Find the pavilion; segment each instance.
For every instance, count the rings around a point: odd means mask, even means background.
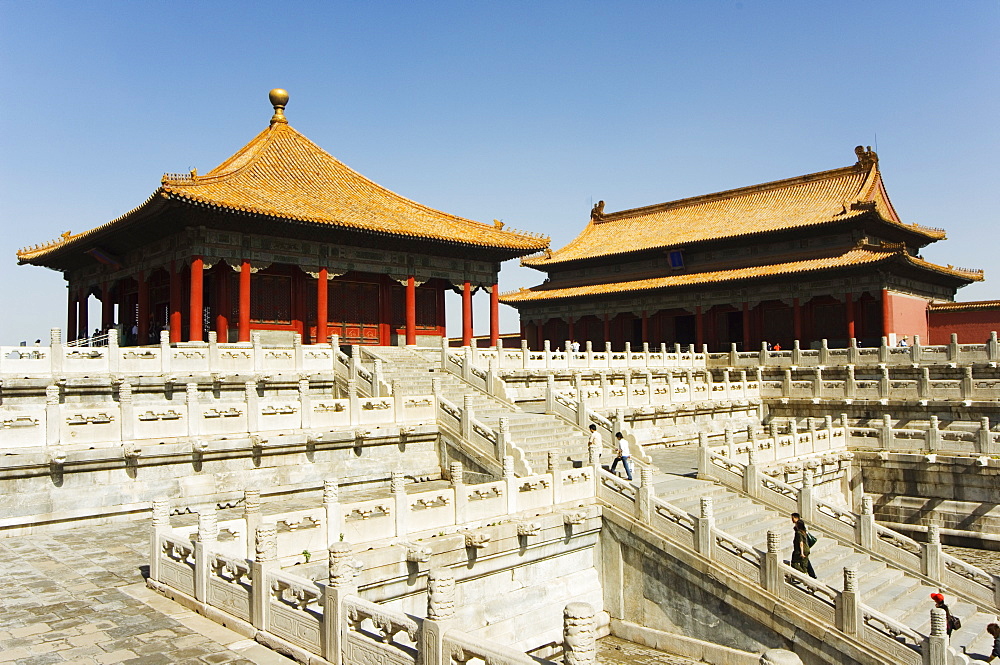
[[[250,341],[251,331],[268,331],[265,335],[300,333],[304,342],[325,342],[335,333],[343,344],[425,344],[445,335],[444,294],[448,288],[462,293],[464,344],[472,339],[472,294],[481,289],[491,293],[490,339],[495,344],[499,334],[497,277],[502,261],[540,251],[549,245],[547,237],[503,229],[502,223],[485,224],[434,210],[383,188],[342,164],[289,125],[283,112],[289,95],[279,88],[269,94],[274,110],[269,126],[227,160],[207,173],[166,174],[149,199],[120,217],[83,233],[65,233],[56,241],[18,251],[18,263],[42,266],[62,272],[68,283],[68,338],[88,335],[88,299],[93,294],[102,302],[101,330],[117,325],[129,344],[158,342],[160,330],[169,330],[170,342],[203,341],[208,330],[214,330],[219,341]]]
[[[935,265],[920,258],[922,247],[946,237],[943,230],[902,222],[889,200],[874,151],[858,146],[853,166],[640,208],[604,213],[604,201],[593,207],[590,220],[579,236],[562,249],[522,259],[522,264],[547,273],[547,279],[538,286],[501,295],[501,301],[519,309],[523,337],[536,349],[546,340],[622,344],[667,343],[706,345],[712,350],[727,350],[733,342],[742,349],[758,349],[763,341],[790,347],[795,339],[808,346],[827,338],[829,346],[846,346],[853,337],[863,345],[877,345],[881,337],[928,336],[928,303],[953,302],[957,288],[982,279],[982,271]]]

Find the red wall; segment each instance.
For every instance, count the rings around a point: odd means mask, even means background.
[[[928,335],[927,312],[927,300],[886,291],[883,296],[888,298],[888,320],[886,326],[885,334],[890,335],[894,333],[897,339],[903,336],[907,336],[911,338],[915,335],[919,335],[922,343],[927,343]]]
[[[1000,331],[1000,307],[992,309],[954,310],[928,310],[928,325],[930,337],[930,344],[936,345],[950,343],[950,337],[952,333],[957,333],[959,343],[972,344],[978,344],[985,343],[992,331]]]

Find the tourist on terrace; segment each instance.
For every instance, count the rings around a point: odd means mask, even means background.
[[[792,513],[791,518],[793,525],[793,548],[791,560],[791,566],[795,569],[810,576],[815,579],[817,577],[809,559],[810,549],[809,536],[805,522],[798,513]]]
[[[950,637],[953,631],[957,626],[948,606],[944,601],[944,596],[940,593],[932,593],[930,596],[935,603],[936,607],[945,611],[946,617],[946,631],[948,636]]]
[[[986,662],[991,662],[996,658],[1000,658],[1000,624],[995,623],[991,623],[987,625],[986,629],[989,634],[994,637],[994,642],[992,651]]]
[[[609,472],[614,473],[619,462],[623,464],[628,480],[632,482],[633,476],[630,461],[630,453],[628,443],[624,438],[621,432],[616,432],[615,436],[617,445],[617,456],[613,462]]]

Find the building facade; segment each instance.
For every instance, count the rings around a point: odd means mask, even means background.
[[[472,294],[487,291],[491,301],[490,337],[498,338],[497,277],[501,261],[536,252],[548,246],[546,237],[504,230],[501,223],[485,224],[434,210],[385,189],[345,166],[290,126],[283,114],[288,94],[278,89],[270,94],[274,112],[268,127],[226,161],[208,173],[167,174],[149,199],[121,217],[83,233],[66,233],[56,241],[18,251],[18,262],[62,271],[68,284],[68,328],[70,339],[87,336],[92,326],[104,330],[117,325],[127,344],[158,342],[160,330],[169,330],[171,342],[202,341],[214,330],[220,341],[249,341],[251,332],[300,334],[304,342],[325,342],[334,334],[345,344],[411,344],[445,335],[444,293],[448,288],[462,293],[464,341],[472,338]],[[102,302],[100,323],[88,321],[88,299],[94,295]]]
[[[881,337],[928,336],[927,303],[953,301],[957,288],[982,279],[982,271],[935,265],[920,258],[920,249],[946,236],[943,230],[901,222],[887,195],[874,151],[858,146],[853,166],[641,208],[605,213],[603,201],[594,207],[589,222],[577,238],[560,250],[522,259],[522,264],[547,273],[544,284],[501,295],[501,301],[519,309],[523,336],[536,349],[545,341],[610,342],[619,349],[627,342],[707,345],[711,350],[760,348],[762,342],[790,347],[795,339],[808,346],[827,338],[829,346],[846,346],[852,337],[865,345],[877,345]]]

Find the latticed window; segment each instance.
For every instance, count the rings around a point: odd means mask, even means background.
[[[260,323],[283,324],[291,324],[292,281],[290,276],[282,275],[257,274],[253,276],[253,283],[251,289],[251,320]]]

